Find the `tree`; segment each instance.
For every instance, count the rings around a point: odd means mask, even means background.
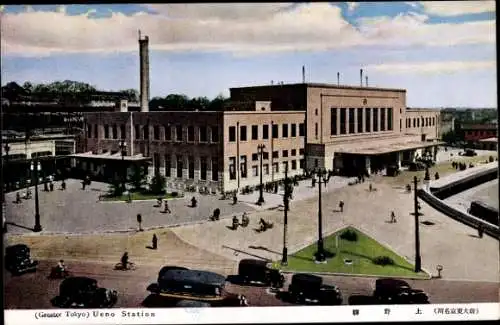
[[[188,104],[188,108],[194,110],[199,110],[201,111],[206,110],[209,108],[210,104],[211,101],[206,97],[195,97],[190,100]]]
[[[160,173],[156,173],[152,179],[150,185],[150,191],[154,194],[161,194],[165,193],[166,178],[162,175]]]
[[[108,191],[111,196],[116,197],[120,196],[123,194],[124,190],[119,179],[115,179],[109,186]]]
[[[134,89],[127,89],[121,91],[123,94],[127,96],[127,100],[131,102],[138,102],[140,96],[138,90]]]
[[[132,168],[132,173],[129,179],[129,183],[133,188],[136,191],[140,191],[146,184],[147,183],[146,178],[146,166],[138,164],[134,164]]]
[[[229,99],[224,97],[222,94],[219,94],[218,96],[211,101],[209,106],[208,110],[213,111],[223,111],[225,107],[225,106],[229,101]]]

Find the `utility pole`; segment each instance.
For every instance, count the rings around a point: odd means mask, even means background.
[[[417,176],[414,176],[414,206],[415,228],[415,271],[416,273],[421,271],[421,262],[420,249],[419,226],[419,216],[422,214],[418,211],[420,210],[420,205],[418,201],[417,194],[417,185],[418,181]]]
[[[259,146],[258,144],[258,151],[260,155],[260,179],[259,194],[259,198],[257,202],[258,205],[262,205],[265,201],[263,195],[263,155],[265,147],[265,145],[264,144],[260,144]]]
[[[288,258],[287,249],[287,233],[288,213],[287,215],[289,204],[289,197],[290,195],[288,173],[288,165],[287,163],[285,167],[284,196],[284,226],[283,241],[283,245],[282,260],[281,265],[285,266],[289,264],[288,263],[287,256]]]

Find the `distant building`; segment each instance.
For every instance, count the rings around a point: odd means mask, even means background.
[[[470,142],[477,142],[478,140],[490,138],[497,137],[497,124],[461,124],[460,128],[463,133],[465,141]]]

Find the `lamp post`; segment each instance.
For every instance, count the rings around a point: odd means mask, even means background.
[[[39,205],[38,186],[38,179],[39,175],[38,174],[41,169],[41,166],[39,161],[36,160],[31,162],[30,170],[34,172],[35,180],[35,221],[34,232],[38,232],[42,231],[42,227],[40,223]]]
[[[285,166],[285,170],[284,191],[284,221],[283,244],[283,248],[281,265],[285,266],[288,265],[287,252],[287,230],[288,216],[287,212],[288,212],[290,193],[289,186],[290,186],[288,176],[288,162]]]
[[[125,141],[126,140],[121,140],[120,145],[120,146],[122,161],[123,174],[122,179],[122,189],[125,193],[126,189],[125,185],[126,177],[126,173],[127,169],[124,162],[124,158],[126,154],[126,151],[127,145]]]
[[[419,216],[422,214],[418,211],[420,210],[420,205],[417,198],[417,186],[418,180],[416,176],[414,176],[414,206],[415,228],[415,271],[416,273],[421,271],[421,262],[420,249],[419,228]]]
[[[262,205],[265,201],[263,195],[263,157],[265,146],[264,144],[260,144],[257,148],[258,148],[258,152],[260,156],[260,181],[259,194],[259,198],[257,202],[257,205]]]
[[[326,263],[326,253],[324,249],[324,246],[322,232],[322,191],[321,193],[322,188],[321,184],[323,183],[326,185],[330,178],[331,174],[327,172],[325,168],[317,168],[312,171],[312,177],[314,180],[316,176],[318,180],[319,190],[318,217],[318,240],[317,245],[318,249],[315,255],[316,263]]]
[[[5,155],[5,161],[4,172],[4,176],[7,175],[9,174],[7,173],[5,173],[6,167],[9,161],[9,155],[10,147],[8,143],[5,143],[4,147]],[[10,187],[10,180],[8,181],[4,179],[6,190],[8,191]]]

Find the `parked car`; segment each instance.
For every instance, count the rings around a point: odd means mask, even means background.
[[[192,300],[210,303],[211,305],[224,306],[232,306],[235,302],[239,306],[240,301],[243,301],[242,296],[225,291],[226,278],[222,275],[208,271],[198,270],[193,270],[178,268],[172,268],[163,273],[156,283],[152,283],[147,287],[147,291],[154,295],[159,295],[164,297],[182,300]]]
[[[399,175],[400,174],[400,170],[398,165],[391,165],[387,167],[387,176],[389,176],[394,177]]]
[[[5,253],[5,265],[6,269],[14,275],[19,275],[26,272],[35,272],[39,261],[31,259],[30,250],[28,246],[24,244],[15,244],[17,245],[7,246]]]
[[[61,308],[111,308],[117,301],[117,291],[115,290],[98,287],[97,280],[87,277],[70,277],[61,282],[59,290],[59,295],[52,299],[51,301],[54,306]]]
[[[292,301],[303,304],[309,301],[327,305],[338,305],[342,304],[342,296],[340,291],[336,286],[323,284],[323,279],[318,276],[307,274],[294,274],[292,277],[291,283],[288,289],[288,293]]]
[[[260,283],[277,288],[282,288],[285,283],[285,279],[283,274],[278,270],[272,268],[272,264],[268,262],[263,260],[251,259],[244,259],[239,262],[238,272],[238,276],[242,279],[242,282],[246,284],[255,283]]]
[[[167,271],[172,270],[188,270],[188,268],[177,266],[165,266],[161,268],[158,275],[158,281],[160,281],[160,280]]]
[[[477,156],[477,152],[473,149],[466,149],[464,153],[463,152],[463,156],[467,156],[471,157],[473,156]]]
[[[425,170],[426,166],[424,163],[420,162],[411,162],[410,164],[409,162],[408,169],[410,171],[421,171]]]
[[[422,290],[416,289],[412,289],[410,285],[406,281],[398,279],[377,279],[376,281],[374,294],[373,295],[375,299],[381,303],[388,304],[421,304],[430,303],[427,294]]]

